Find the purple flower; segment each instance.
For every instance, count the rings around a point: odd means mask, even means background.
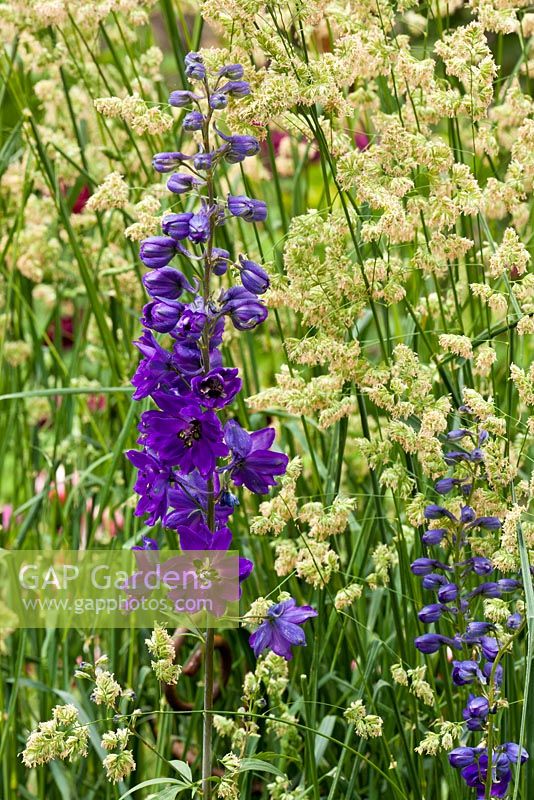
[[[413,574],[422,576],[430,574],[435,568],[446,569],[451,569],[446,565],[436,559],[422,557],[415,560],[410,566],[410,568]]]
[[[163,463],[180,467],[181,471],[187,474],[196,468],[203,477],[215,470],[216,459],[228,455],[228,448],[223,441],[221,425],[216,415],[210,411],[203,411],[200,406],[176,396],[158,391],[153,396],[161,410],[145,411],[142,416],[139,428],[141,434],[139,442],[155,451]]]
[[[189,225],[190,221],[193,216],[193,212],[184,212],[186,213],[169,214],[164,217],[162,221],[162,228],[165,233],[172,237],[171,241],[175,240],[180,241],[188,237],[189,235]]]
[[[166,173],[171,172],[184,161],[188,160],[192,157],[180,152],[177,151],[173,152],[163,152],[153,155],[152,164],[155,170],[160,173]]]
[[[271,486],[276,485],[275,475],[279,475],[285,472],[288,462],[288,458],[285,454],[270,450],[275,437],[275,432],[273,428],[265,428],[254,432],[250,434],[243,429],[236,420],[229,420],[226,424],[224,430],[224,440],[230,449],[232,457],[230,464],[226,467],[235,485],[239,486],[243,485],[256,494],[266,494]]]
[[[203,243],[207,241],[210,235],[211,222],[210,221],[212,215],[205,206],[200,211],[192,215],[189,222],[189,227],[188,236],[193,243]]]
[[[182,90],[172,91],[169,97],[169,102],[171,106],[176,107],[185,107],[191,104],[193,100],[201,98],[190,91]]]
[[[466,436],[470,436],[470,431],[466,429],[456,429],[448,432],[446,438],[450,441],[458,441],[466,437]]]
[[[209,152],[205,152],[201,149],[193,158],[193,164],[196,170],[203,171],[209,170],[213,167],[216,160],[222,152],[221,150],[217,150]]]
[[[178,301],[160,301],[154,300],[145,305],[143,309],[143,314],[141,318],[142,323],[147,327],[161,333],[167,333],[175,327],[183,311],[184,305]]]
[[[208,501],[210,496],[210,486],[209,479],[201,475],[196,470],[188,475],[178,476],[168,492],[168,505],[172,510],[168,511],[163,520],[165,526],[176,530],[182,527],[195,528],[202,524],[207,524]],[[220,490],[219,476],[215,473],[209,476],[213,484],[214,512],[216,526],[224,525],[233,512],[233,506],[225,502]]]
[[[228,251],[222,248],[213,248],[211,254],[211,268],[214,274],[220,276],[224,275],[227,271],[230,255]]]
[[[142,536],[142,545],[138,546],[134,546],[130,549],[135,550],[159,550],[159,546],[157,541],[153,538],[146,536]]]
[[[458,595],[459,591],[458,586],[454,583],[448,583],[441,586],[438,590],[438,598],[441,603],[448,603],[456,599]]]
[[[185,277],[180,271],[172,267],[163,267],[144,275],[142,279],[145,287],[149,295],[154,298],[172,300],[176,300],[181,296],[184,291],[193,292],[194,290]]]
[[[198,402],[205,407],[210,408],[221,408],[229,404],[238,393],[240,391],[242,383],[238,376],[238,368],[216,368],[203,375],[197,376],[192,380],[191,385],[192,392]]]
[[[463,661],[453,661],[452,678],[454,684],[458,686],[467,685],[473,683],[476,678],[480,676],[480,671],[477,661],[465,660]]]
[[[444,495],[448,494],[451,491],[457,486],[461,484],[463,480],[451,478],[444,478],[437,481],[435,485],[435,489],[437,493]]]
[[[228,94],[234,98],[243,98],[251,93],[250,85],[247,81],[239,80],[232,80],[229,81],[221,87],[220,92]],[[247,153],[247,155],[255,155],[259,150],[259,144],[258,149],[252,153]],[[254,139],[254,137],[246,137],[242,136],[241,139]]]
[[[476,514],[473,508],[469,506],[465,506],[461,508],[460,517],[461,523],[467,523],[471,522],[476,518]]]
[[[133,489],[140,497],[135,512],[136,516],[149,515],[146,520],[146,524],[150,526],[155,524],[167,511],[167,495],[173,473],[169,467],[163,464],[153,455],[146,451],[131,450],[126,452],[126,456],[138,471],[136,482]]]
[[[205,122],[205,117],[201,112],[197,111],[192,111],[185,115],[182,123],[184,130],[189,131],[193,131],[202,130]]]
[[[171,335],[176,338],[184,338],[189,341],[194,340],[199,340],[203,333],[208,318],[207,314],[195,307],[195,303],[184,308],[176,324],[175,328],[171,331]]]
[[[435,528],[437,529],[428,529],[422,536],[422,542],[428,546],[437,545],[441,542],[447,533],[446,529]]]
[[[422,583],[423,588],[431,590],[437,590],[442,585],[448,583],[446,577],[437,573],[431,573],[429,574],[425,574],[423,578]]]
[[[507,627],[513,630],[517,630],[521,626],[523,618],[520,613],[516,612],[508,617],[506,623]]]
[[[264,221],[267,217],[267,207],[265,202],[253,199],[246,196],[236,196],[228,195],[228,209],[233,216],[239,217],[249,222],[260,221]]]
[[[211,108],[217,110],[225,108],[228,104],[228,97],[223,91],[219,91],[211,94],[209,100],[209,104]]]
[[[485,658],[489,661],[493,662],[497,656],[499,652],[499,645],[497,639],[493,637],[486,636],[482,636],[480,642],[482,652]]]
[[[420,621],[426,624],[437,622],[441,617],[444,611],[447,611],[446,606],[439,604],[431,604],[423,607],[418,613],[418,617]]]
[[[269,276],[261,266],[255,262],[240,256],[240,273],[243,286],[246,290],[255,294],[263,294],[269,287]]]
[[[434,504],[430,504],[425,507],[424,511],[424,515],[425,519],[439,519],[445,517],[453,521],[456,519],[452,513],[445,508],[441,506]]]
[[[176,247],[175,243],[172,239],[165,236],[154,236],[146,239],[141,242],[140,249],[140,258],[146,266],[153,268],[160,268],[168,265],[176,253]]]
[[[180,537],[180,545],[183,550],[228,550],[232,539],[232,534],[229,528],[225,526],[218,527],[215,531],[211,531],[206,524],[201,523],[193,528],[178,528],[178,532]]]
[[[470,461],[469,454],[463,451],[451,451],[448,453],[444,454],[444,460],[446,464],[450,465],[454,465],[459,462],[464,461]]]
[[[438,634],[430,633],[415,638],[414,643],[417,649],[424,654],[431,654],[436,652],[444,645],[456,649],[461,649],[461,645],[459,641],[455,636],[455,639]]]
[[[184,60],[185,64],[185,73],[188,78],[194,80],[203,80],[206,76],[206,70],[201,55],[195,52],[191,52],[186,55]]]
[[[452,766],[456,768],[462,768],[475,763],[476,757],[478,754],[476,748],[468,747],[457,747],[449,753],[449,760]]]
[[[224,66],[220,69],[218,74],[223,77],[226,77],[233,80],[237,80],[243,77],[244,71],[242,64],[231,64]]]
[[[144,357],[139,364],[131,382],[136,389],[133,395],[133,399],[138,400],[148,396],[158,389],[165,390],[178,387],[183,383],[183,379],[179,373],[179,366],[174,354],[161,347],[151,332],[145,331],[140,338],[134,343]]]
[[[169,178],[167,182],[167,188],[172,192],[176,194],[182,194],[190,190],[194,186],[202,185],[205,182],[190,173],[173,173]]]
[[[242,162],[248,157],[256,155],[260,149],[259,141],[255,137],[248,135],[233,135],[227,136],[217,129],[218,134],[226,143],[224,150],[224,157],[227,162],[233,164]],[[240,199],[250,199],[241,197]],[[240,213],[238,216],[242,216]]]
[[[500,521],[497,517],[493,516],[483,516],[475,519],[470,527],[480,527],[489,530],[496,530],[500,529],[501,525]]]
[[[233,286],[224,292],[221,297],[221,312],[229,315],[235,328],[239,330],[251,330],[267,318],[268,314],[267,308],[258,300],[257,296],[243,287]]]
[[[297,607],[294,599],[290,598],[269,608],[266,619],[250,637],[249,641],[257,658],[267,648],[271,649],[274,653],[288,660],[292,659],[291,646],[306,646],[306,640],[304,632],[300,626],[308,619],[317,616],[317,612],[309,606]]]
[[[525,748],[521,747],[514,743],[508,742],[503,745],[503,750],[505,754],[511,763],[524,763],[528,760],[529,756]]]

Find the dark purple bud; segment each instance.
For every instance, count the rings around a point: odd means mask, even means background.
[[[188,78],[195,80],[203,80],[206,76],[206,70],[201,55],[195,52],[191,52],[186,55],[184,60],[185,64],[185,72]]]
[[[495,669],[494,674],[494,681],[496,686],[500,686],[502,684],[503,676],[503,669],[501,664],[498,664]],[[489,681],[494,667],[493,662],[489,661],[484,664],[482,671],[485,678]]]
[[[453,583],[447,583],[440,587],[438,591],[438,598],[441,603],[448,603],[456,599],[458,595],[459,590],[457,585]]]
[[[210,95],[209,102],[210,108],[217,110],[222,109],[226,107],[228,103],[228,97],[221,90]]]
[[[469,644],[478,643],[480,637],[488,633],[489,630],[493,627],[491,623],[483,621],[475,621],[467,624],[466,631],[464,637],[464,641]]]
[[[175,173],[167,180],[167,188],[172,192],[178,194],[182,194],[190,190],[193,186],[202,185],[204,182],[190,173]]]
[[[491,573],[494,568],[492,563],[490,559],[483,557],[472,557],[471,562],[473,571],[478,575],[487,575]]]
[[[188,235],[191,241],[195,243],[203,243],[207,241],[210,235],[210,222],[211,214],[204,208],[197,213],[193,214],[189,222],[189,231]]]
[[[478,676],[480,671],[477,662],[470,660],[466,660],[462,661],[453,661],[452,678],[455,685],[459,686],[471,684]]]
[[[220,504],[226,507],[234,508],[240,504],[238,497],[232,493],[228,491],[223,491],[220,497]]]
[[[169,97],[169,102],[171,106],[176,107],[185,107],[191,104],[194,99],[199,99],[197,95],[190,91],[182,90],[172,91]]]
[[[193,164],[195,168],[200,171],[205,171],[211,169],[215,161],[218,156],[220,151],[216,150],[216,151],[205,152],[201,150],[193,157]]]
[[[522,623],[522,615],[516,612],[508,617],[506,624],[509,629],[515,630],[519,629]]]
[[[464,709],[463,712],[467,730],[474,732],[475,731],[480,731],[484,729],[486,721],[486,719],[479,718],[475,717],[469,717]]]
[[[427,530],[422,536],[422,540],[424,544],[431,546],[440,544],[447,532],[445,529],[436,528]]]
[[[226,77],[232,80],[237,80],[243,77],[244,71],[242,64],[230,64],[225,66],[220,69],[218,74],[223,77]]]
[[[472,597],[479,595],[486,598],[499,598],[502,593],[497,583],[498,582],[484,582],[478,586],[470,592],[469,596]]]
[[[436,568],[439,563],[436,559],[422,557],[415,560],[410,566],[410,568],[413,574],[421,576],[428,575]]]
[[[447,580],[445,576],[435,573],[433,573],[424,575],[422,582],[422,587],[429,590],[437,590],[443,584],[447,583]]]
[[[472,488],[472,484],[470,483],[464,483],[461,487],[461,491],[464,496],[468,496],[471,492]]]
[[[238,80],[233,81],[228,81],[225,85],[221,87],[220,91],[226,93],[235,98],[241,98],[249,95],[251,91],[250,84],[246,81]]]
[[[489,661],[493,662],[497,656],[499,652],[499,645],[497,641],[494,637],[482,636],[480,642],[481,649],[485,658]]]
[[[151,268],[160,268],[169,264],[176,252],[176,246],[173,239],[162,236],[154,236],[146,239],[141,242],[140,249],[140,257],[144,264]]]
[[[463,718],[466,719],[470,717],[486,718],[489,713],[489,703],[486,697],[470,695],[468,702],[463,712]]]
[[[466,429],[454,429],[447,433],[447,439],[450,441],[459,441],[465,437],[470,435],[470,431]]]
[[[454,487],[461,483],[461,480],[452,478],[444,478],[437,481],[434,488],[439,494],[443,495],[447,494],[454,489]]]
[[[202,130],[203,126],[205,122],[205,117],[201,112],[197,111],[192,111],[185,115],[182,124],[184,130],[189,131],[193,131]]]
[[[190,307],[186,307],[177,322],[176,326],[172,331],[173,337],[177,338],[181,337],[196,341],[201,338],[203,332],[207,321],[207,315]]]
[[[157,301],[152,301],[144,306],[141,320],[143,325],[160,333],[168,333],[175,327],[181,315],[183,308],[183,304],[176,301],[169,301],[165,302]]]
[[[510,579],[505,578],[497,580],[497,584],[502,592],[511,592],[520,587],[521,585],[521,581],[514,579]]]
[[[164,267],[146,274],[142,278],[144,285],[149,295],[154,298],[158,298],[170,300],[177,300],[184,291],[194,291],[193,288],[182,273],[172,267]]]
[[[239,217],[249,222],[260,221],[264,221],[267,216],[267,207],[265,202],[253,199],[246,196],[236,196],[228,195],[228,209],[233,216]]]
[[[421,652],[425,654],[431,654],[438,651],[441,646],[448,646],[457,649],[461,649],[461,644],[456,638],[452,639],[443,635],[431,633],[433,634],[424,634],[418,637],[414,641],[415,647]]]
[[[438,621],[441,617],[445,609],[442,605],[438,604],[431,604],[422,608],[418,613],[418,617],[420,621],[426,624],[431,623]]]
[[[488,440],[489,436],[489,434],[487,430],[483,429],[481,429],[478,436],[478,442],[479,446],[481,445]]]
[[[464,506],[461,510],[460,519],[462,523],[467,523],[472,522],[476,518],[476,514],[473,508],[469,506]]]
[[[179,241],[188,237],[189,233],[189,223],[193,216],[193,212],[184,212],[186,213],[169,214],[163,217],[162,222],[162,228],[165,233],[172,237],[173,240]]]
[[[476,448],[470,453],[469,458],[470,461],[476,463],[476,462],[480,462],[484,460],[484,453],[478,448]]]
[[[463,768],[475,763],[477,752],[473,747],[458,747],[451,751],[448,756],[451,766],[458,768]]]
[[[153,156],[152,163],[154,169],[160,173],[166,173],[171,172],[177,168],[182,162],[190,159],[192,157],[179,152],[161,152],[163,153],[158,153]]]
[[[475,519],[471,527],[480,527],[484,529],[491,530],[497,530],[501,528],[501,522],[497,517],[493,516],[483,516]]]
[[[224,292],[221,298],[221,312],[229,315],[235,327],[239,330],[250,330],[265,320],[268,314],[267,308],[261,303],[255,295],[248,291],[243,287],[238,287],[234,286]]]
[[[224,275],[226,273],[230,256],[229,252],[227,250],[220,248],[213,248],[211,252],[211,267],[214,274],[220,276]]]
[[[240,256],[240,271],[242,283],[245,289],[255,294],[263,294],[269,287],[269,276],[261,266],[255,262]]]
[[[525,749],[514,743],[508,742],[502,746],[505,753],[508,759],[512,763],[525,763],[529,757],[528,753]]]
[[[445,508],[441,506],[434,504],[430,504],[424,508],[424,515],[425,519],[439,519],[445,517],[454,521],[456,520],[453,514]]]

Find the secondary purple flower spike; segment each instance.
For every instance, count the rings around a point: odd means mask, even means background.
[[[447,519],[446,527],[427,530],[422,536],[422,543],[429,547],[440,545],[440,561],[426,555],[416,559],[411,566],[412,573],[421,577],[423,588],[436,594],[433,601],[423,606],[417,615],[424,624],[435,624],[438,631],[417,637],[414,642],[417,649],[424,654],[436,653],[443,645],[463,652],[471,658],[453,661],[451,679],[455,687],[473,686],[462,713],[467,735],[480,734],[480,744],[475,747],[457,747],[449,753],[450,765],[458,769],[467,786],[476,790],[476,798],[507,796],[512,776],[511,763],[528,758],[528,754],[514,743],[496,744],[499,728],[494,728],[490,775],[487,746],[489,719],[498,711],[503,682],[503,668],[500,662],[506,652],[507,643],[501,636],[500,628],[491,621],[472,619],[480,610],[480,598],[500,598],[504,593],[515,592],[521,588],[521,582],[514,578],[500,578],[490,581],[484,578],[497,570],[491,560],[470,549],[472,541],[481,543],[484,531],[498,531],[502,525],[498,517],[476,513],[477,490],[486,479],[483,468],[485,458],[484,447],[489,438],[488,430],[482,429],[458,428],[447,433],[448,442],[468,441],[475,448],[446,452],[443,459],[452,469],[453,474],[436,480],[435,489],[441,495],[455,494],[451,500],[459,510],[456,515],[441,505],[429,504],[424,509],[425,518],[431,520]],[[506,622],[509,631],[517,630],[522,624],[521,614],[512,614]],[[435,570],[454,573],[454,583]],[[445,636],[439,629],[446,619]],[[462,408],[463,413],[470,413],[468,408]]]
[[[268,608],[267,617],[250,637],[249,641],[257,657],[265,650],[269,648],[275,653],[289,661],[292,657],[291,646],[306,646],[306,635],[300,626],[309,619],[317,616],[317,612],[309,606],[297,607],[295,599],[291,598]]]
[[[285,454],[270,450],[275,438],[275,431],[271,428],[266,428],[249,434],[235,420],[231,420],[226,423],[224,430],[224,440],[230,449],[232,457],[231,461],[227,468],[234,483],[238,486],[244,485],[251,491],[258,494],[266,494],[271,486],[276,484],[275,476],[283,474],[287,468],[288,458]]]

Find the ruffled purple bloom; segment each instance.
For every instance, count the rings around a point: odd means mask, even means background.
[[[200,406],[176,396],[157,391],[153,396],[161,410],[147,411],[143,413],[139,427],[141,434],[138,442],[157,453],[162,462],[169,465],[177,466],[186,474],[196,469],[204,477],[215,470],[217,459],[228,455],[228,447],[223,441],[221,423],[212,411],[203,411]]]
[[[265,649],[270,649],[276,654],[288,660],[292,659],[291,646],[306,646],[306,635],[300,626],[309,619],[317,616],[317,612],[310,606],[297,607],[294,599],[290,598],[269,608],[266,619],[250,637],[249,641],[257,658]]]
[[[134,343],[144,357],[139,364],[131,382],[135,389],[132,399],[139,400],[150,395],[158,389],[163,391],[179,387],[184,382],[179,370],[179,363],[174,354],[162,348],[150,331],[145,331],[140,338]]]
[[[238,369],[232,368],[216,368],[203,375],[196,376],[191,383],[191,387],[192,393],[200,404],[208,408],[222,408],[230,403],[241,389],[242,383],[238,375]]]
[[[208,479],[202,476],[196,470],[189,474],[178,476],[168,492],[168,505],[172,510],[168,511],[163,520],[165,526],[176,530],[180,527],[195,528],[202,524],[207,525],[208,519],[208,503],[210,495],[210,485]],[[225,524],[233,512],[234,507],[225,501],[224,493],[221,494],[219,476],[215,473],[210,477],[213,485],[214,513],[215,522],[217,526]]]
[[[230,476],[236,486],[244,485],[251,491],[257,494],[266,494],[271,486],[277,485],[275,476],[283,474],[287,468],[288,458],[285,454],[270,450],[275,438],[275,432],[273,428],[265,428],[249,434],[234,420],[229,420],[226,424],[224,430],[224,438],[226,445],[230,448],[232,459],[226,468],[229,472]]]
[[[163,464],[153,455],[146,451],[131,450],[126,452],[126,456],[138,471],[134,490],[140,497],[135,512],[136,516],[149,515],[146,520],[147,525],[154,525],[166,512],[168,503],[167,496],[173,475],[172,471],[168,466]]]

